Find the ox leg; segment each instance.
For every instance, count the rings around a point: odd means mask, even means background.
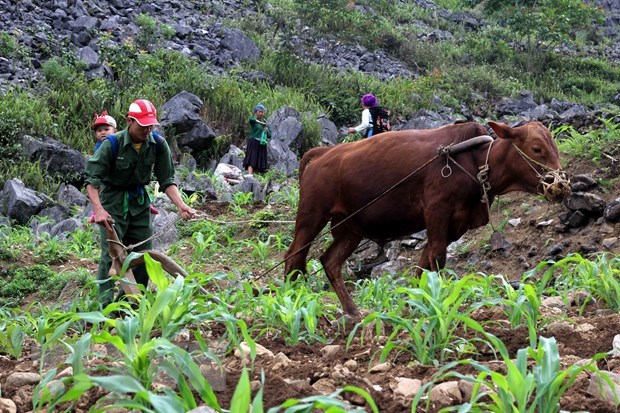
[[[424,269],[435,271],[442,269],[446,263],[448,240],[448,234],[445,233],[447,229],[434,228],[430,225],[427,229],[428,239],[428,243],[423,251],[418,264],[419,267],[417,272],[419,276]],[[440,220],[437,221],[433,220],[430,222],[443,222]]]
[[[423,270],[427,269],[428,270],[437,271],[445,267],[446,261],[446,254],[447,244],[443,247],[437,247],[433,248],[430,244],[423,250],[423,252],[418,263],[418,267],[417,274],[421,274]]]
[[[310,214],[306,214],[299,211],[297,217],[295,228],[295,233],[293,241],[285,255],[285,273],[287,276],[293,272],[291,277],[294,281],[300,274],[306,274],[306,259],[313,241],[327,223],[329,219],[328,215]]]
[[[353,301],[351,296],[346,288],[342,275],[342,267],[347,258],[351,255],[358,245],[362,238],[361,236],[351,233],[346,228],[342,227],[331,232],[334,238],[333,242],[324,253],[320,259],[327,276],[343,307],[345,314],[359,319],[360,314]]]
[[[422,251],[420,258],[417,265],[416,274],[418,276],[420,276],[425,269],[430,269],[430,264],[428,256],[428,244]]]

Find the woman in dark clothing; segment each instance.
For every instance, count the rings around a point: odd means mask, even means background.
[[[268,167],[267,158],[267,142],[271,137],[271,129],[264,117],[267,110],[261,103],[254,108],[254,116],[249,118],[250,129],[250,133],[247,144],[246,153],[243,163],[244,168],[246,168],[249,175],[252,175],[254,171],[262,172],[266,171]]]

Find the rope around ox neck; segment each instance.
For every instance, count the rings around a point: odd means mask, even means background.
[[[513,146],[526,162],[534,171],[539,179],[539,183],[542,188],[542,194],[549,202],[556,202],[571,193],[570,181],[566,172],[552,168],[537,161],[531,158],[513,143]],[[532,163],[541,167],[546,172],[543,176],[532,164]]]

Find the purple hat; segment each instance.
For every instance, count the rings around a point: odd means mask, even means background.
[[[376,97],[372,94],[366,94],[362,97],[361,102],[362,104],[367,107],[373,107],[378,105],[378,101]]]

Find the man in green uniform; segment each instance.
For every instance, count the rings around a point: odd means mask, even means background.
[[[113,283],[108,274],[112,260],[109,254],[106,230],[113,223],[119,238],[124,245],[138,244],[153,235],[149,196],[144,187],[150,183],[152,174],[156,176],[160,187],[177,207],[183,219],[190,219],[196,212],[183,202],[174,180],[174,168],[169,147],[164,139],[152,133],[154,125],[158,125],[155,107],[149,100],[139,99],[130,105],[127,117],[128,128],[115,134],[116,140],[106,139],[88,161],[85,172],[86,190],[94,208],[94,222],[101,225],[101,257],[97,274],[99,285],[99,297],[104,307],[113,301]],[[133,271],[136,281],[144,286],[148,286],[148,276],[144,265],[139,265]],[[151,240],[137,247],[137,250],[151,249]]]

